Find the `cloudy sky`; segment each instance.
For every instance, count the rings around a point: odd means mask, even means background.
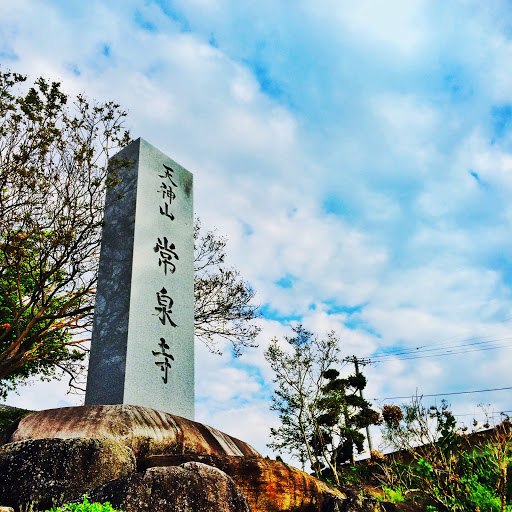
[[[248,441],[265,454],[270,426],[277,426],[276,416],[268,409],[273,376],[262,355],[272,336],[291,335],[290,325],[300,322],[320,335],[334,328],[339,334],[343,354],[372,358],[376,363],[366,367],[367,397],[378,399],[410,395],[456,393],[512,386],[512,201],[512,9],[507,1],[364,0],[349,1],[123,0],[72,2],[57,0],[3,0],[0,4],[0,68],[61,81],[65,90],[102,101],[114,99],[127,109],[132,137],[143,137],[195,174],[195,210],[205,226],[229,237],[229,260],[255,288],[264,313],[258,349],[249,350],[239,359],[211,355],[199,344],[196,356],[196,419]],[[65,384],[32,384],[9,396],[7,403],[37,409],[80,403],[78,398],[65,394]],[[476,405],[485,403],[491,413],[512,409],[511,390],[447,395],[461,421],[480,411]]]

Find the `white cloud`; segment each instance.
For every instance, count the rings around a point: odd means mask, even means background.
[[[41,410],[59,407],[66,407],[79,405],[83,405],[83,396],[75,394],[67,394],[67,382],[63,381],[57,381],[43,382],[38,379],[30,379],[17,389],[17,392],[11,392],[8,397],[5,403],[12,406],[30,410]]]
[[[342,30],[346,30],[361,44],[371,44],[372,52],[380,52],[383,47],[387,47],[400,55],[407,57],[415,56],[427,42],[428,31],[425,20],[425,3],[421,0],[394,0],[390,2],[383,3],[376,0],[364,0],[354,4],[349,8],[335,1],[329,3],[322,14],[342,22]]]
[[[509,131],[492,144],[492,106],[512,103],[510,76],[511,42],[505,28],[511,17],[506,4],[466,2],[449,5],[407,1],[382,3],[366,1],[343,6],[305,1],[292,10],[282,2],[173,2],[176,16],[168,15],[154,3],[96,1],[80,5],[25,0],[0,4],[0,63],[15,70],[61,80],[66,90],[102,100],[113,98],[127,108],[133,137],[142,136],[195,174],[195,206],[206,228],[216,226],[229,237],[228,258],[254,286],[261,302],[269,304],[276,317],[263,319],[260,346],[237,360],[196,351],[198,419],[252,443],[262,452],[275,417],[269,410],[268,395],[272,374],[262,355],[271,337],[289,335],[288,318],[298,318],[317,332],[338,331],[347,354],[370,355],[380,347],[413,346],[508,332],[507,315],[511,305],[510,258],[512,137]],[[368,397],[397,396],[418,391],[448,391],[508,382],[508,346],[496,351],[414,360],[397,360],[368,368]],[[9,397],[10,402],[40,409],[67,399],[60,383],[43,388],[22,388],[22,398]],[[453,399],[462,412],[471,409],[479,398]],[[339,211],[324,212],[327,196],[339,201]],[[493,405],[512,409],[502,397],[492,395]],[[275,283],[289,278],[290,289]]]

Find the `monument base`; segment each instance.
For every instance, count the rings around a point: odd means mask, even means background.
[[[264,512],[320,510],[335,512],[344,496],[340,491],[297,469],[280,462],[264,458],[250,445],[209,426],[177,416],[139,406],[123,405],[99,405],[54,409],[30,413],[13,424],[4,434],[3,444],[0,448],[0,506],[23,507],[29,502],[36,506],[59,505],[65,501],[80,501],[86,492],[90,501],[109,502],[116,508],[129,512],[175,512],[180,509],[195,512]]]
[[[164,454],[190,454],[244,456],[261,456],[252,446],[209,426],[178,416],[144,407],[129,405],[89,405],[91,406],[68,407],[33,412],[23,417],[4,434],[4,443],[15,442],[31,439],[109,438],[133,450],[139,464],[143,464],[143,457]]]

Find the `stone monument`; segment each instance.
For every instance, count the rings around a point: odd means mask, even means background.
[[[194,422],[194,332],[192,174],[142,139],[138,139],[113,157],[130,162],[130,167],[120,172],[121,183],[108,191],[107,195],[85,407],[67,407],[33,412],[17,420],[0,437],[0,508],[47,510],[68,501],[79,502],[86,494],[92,502],[109,502],[117,509],[131,511],[172,512],[186,509],[192,512],[247,512],[251,510],[262,512],[320,510],[327,512],[339,510],[344,494],[296,468],[263,457],[250,445],[209,426]]]
[[[121,183],[107,191],[98,281],[85,404],[90,405],[130,404],[160,410],[194,420],[194,383],[193,180],[192,174],[140,137],[113,157],[130,161],[130,167],[119,172]]]

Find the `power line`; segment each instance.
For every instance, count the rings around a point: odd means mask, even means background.
[[[477,345],[484,345],[502,342],[506,344],[493,346],[486,349],[490,350],[503,347],[512,342],[507,340],[512,340],[512,332],[505,336],[507,337],[494,339],[487,339],[489,335],[455,339],[458,336],[453,336],[442,341],[410,348],[403,347],[377,351],[370,356],[375,363],[391,360],[399,360],[414,359],[424,357],[434,357],[446,355],[450,355],[453,353],[461,353],[454,351],[465,349],[465,347],[469,347]],[[489,325],[497,325],[507,323],[512,319],[512,315],[502,320]],[[425,356],[423,352],[439,352],[430,356]],[[476,342],[477,343],[464,343],[467,342]]]
[[[378,352],[373,354],[373,357],[378,357],[395,354],[399,352],[406,351],[411,351],[420,350],[426,347],[430,347],[442,345],[446,345],[449,346],[454,344],[458,344],[462,342],[471,341],[487,338],[489,335],[457,339],[453,339],[458,337],[455,335],[439,342],[428,344],[430,345],[422,345],[410,349],[402,348],[390,349],[387,351],[379,354]],[[512,320],[512,315],[503,320],[496,322],[490,324],[491,326],[506,323]]]
[[[454,414],[452,415],[457,417],[466,416],[479,416],[484,415],[490,417],[494,417],[501,416],[502,413],[508,413],[512,412],[512,410],[505,410],[498,412],[488,413],[484,411],[477,413]]]
[[[428,394],[424,394],[418,396],[422,397],[429,397],[446,396],[466,394],[470,394],[488,392],[507,390],[511,390],[512,387],[505,387],[501,388],[496,388],[480,390],[469,391],[453,392],[446,393]],[[380,398],[375,398],[372,400],[379,400],[383,401],[384,400],[405,399],[413,397],[417,395],[412,394],[412,395],[392,397]]]
[[[425,350],[442,350],[445,348],[442,346],[449,347],[453,345],[458,346],[462,346],[493,342],[508,339],[512,336],[512,334],[507,336],[504,338],[499,338],[495,340],[485,340],[489,335],[460,339],[447,343],[446,341],[417,346],[418,347],[404,348],[393,348],[386,351],[376,352],[371,356],[374,358],[378,358],[395,355],[400,355]],[[475,343],[462,343],[465,342],[484,339],[483,342]],[[440,348],[432,349],[432,347],[437,347],[441,346]]]
[[[512,345],[512,339],[511,341],[497,345],[488,347],[470,348],[469,349],[464,346],[455,347],[455,348],[451,350],[447,350],[436,354],[428,354],[418,353],[417,355],[413,354],[403,357],[392,357],[392,356],[371,361],[375,364],[386,362],[395,361],[400,361],[417,359],[421,359],[446,356],[464,353],[476,352],[478,351],[483,352],[497,349],[506,347]]]
[[[374,355],[372,359],[379,359],[389,357],[405,355],[413,355],[419,352],[429,352],[447,350],[449,349],[449,346],[436,348],[431,348],[437,344],[433,344],[431,345],[425,345],[418,347],[408,349],[404,349],[400,351],[389,353],[384,353],[381,355]],[[508,340],[512,340],[512,336],[507,336],[507,337],[464,344],[455,345],[453,348],[458,348],[470,346],[480,345],[490,343],[495,343],[502,342]],[[476,339],[480,339],[484,337],[479,338],[473,338]]]
[[[399,352],[388,353],[372,357],[372,362],[377,363],[388,361],[415,359],[448,355],[465,352],[481,351],[492,350],[509,346],[512,342],[512,336],[507,336],[502,338],[498,338],[482,341],[476,341],[472,343],[462,344],[456,345],[451,347],[447,346],[445,347],[431,348],[434,344],[431,346],[423,346],[410,349],[403,349]]]

